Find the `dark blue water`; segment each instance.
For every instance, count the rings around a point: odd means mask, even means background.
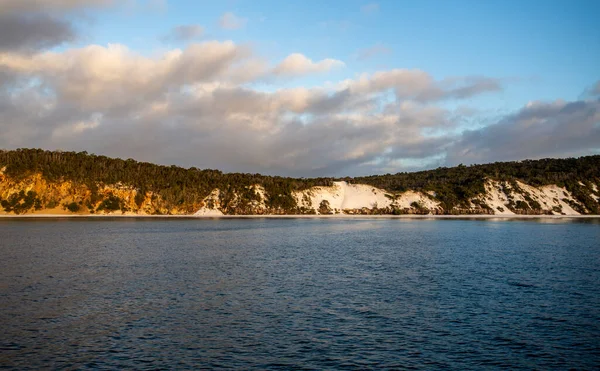
[[[0,351],[0,366],[17,369],[124,369],[232,368],[237,369],[558,369],[596,369],[600,363],[600,225],[598,220],[575,221],[407,220],[258,219],[254,220],[139,220],[0,220]]]

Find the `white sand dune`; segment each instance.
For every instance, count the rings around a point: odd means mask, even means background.
[[[315,209],[317,212],[323,200],[328,201],[330,207],[334,213],[345,213],[351,210],[363,209],[384,208],[392,206],[402,208],[410,208],[413,202],[417,202],[422,206],[431,209],[437,208],[440,204],[433,200],[427,195],[421,192],[409,191],[395,195],[386,191],[369,185],[359,184],[349,184],[344,181],[336,182],[330,187],[314,187],[308,190],[297,192],[294,195],[299,206]]]
[[[366,184],[349,184],[344,181],[339,181],[328,187],[320,186],[292,193],[299,207],[314,210],[316,214],[320,214],[319,210],[323,201],[327,201],[330,211],[334,214],[353,214],[356,210],[392,207],[402,209],[414,209],[414,203],[432,211],[440,208],[440,204],[434,199],[435,193],[428,194],[411,190],[396,194]],[[511,216],[516,214],[508,208],[512,200],[513,205],[519,201],[531,202],[532,200],[538,202],[543,210],[551,211],[555,215],[580,215],[569,203],[576,202],[572,195],[564,188],[553,185],[534,187],[518,181],[515,189],[507,182],[502,182],[489,179],[485,182],[485,194],[477,198],[491,208],[496,216]],[[204,201],[205,206],[196,212],[196,216],[216,216],[221,215],[219,200],[219,190],[215,189]],[[260,201],[253,201],[258,208],[267,209],[265,202],[268,196],[263,188],[257,185],[253,187],[260,197]],[[476,204],[472,203],[471,208],[480,208]]]
[[[391,199],[385,196],[388,192],[366,185],[354,185],[343,181],[341,182],[334,182],[334,185],[330,187],[314,187],[309,190],[294,193],[294,195],[299,205],[318,210],[323,200],[329,201],[329,207],[336,213],[340,213],[344,210],[351,209],[359,209],[365,207],[371,209],[375,207],[381,208],[391,205]]]
[[[495,181],[489,180],[485,182],[486,195],[484,201],[494,212],[495,215],[516,215],[506,206],[509,202],[507,195],[503,192],[501,183]]]
[[[488,180],[485,184],[485,194],[484,203],[494,210],[494,215],[515,215],[507,206],[509,201],[507,196],[502,189],[502,183],[491,180]]]
[[[219,209],[220,207],[220,203],[219,196],[220,198],[220,193],[219,189],[214,189],[208,196],[204,198],[203,203],[205,205],[195,212],[193,216],[224,216],[223,212]]]
[[[596,194],[600,193],[598,189],[598,187],[595,183],[591,183],[592,189]],[[600,196],[596,196],[596,195],[592,193],[590,196],[597,202],[600,202]]]
[[[439,203],[431,199],[429,195],[421,192],[417,192],[410,190],[400,194],[398,199],[395,201],[395,205],[401,208],[410,208],[414,201],[423,207],[430,209],[435,209],[439,207]]]
[[[520,189],[513,189],[508,182],[500,182],[492,180],[487,180],[485,185],[486,193],[484,201],[487,205],[493,209],[496,215],[515,215],[508,207],[511,198],[513,202],[522,201],[527,201],[526,196],[539,203],[543,210],[552,210],[552,213],[558,215],[581,215],[571,207],[568,201],[575,202],[573,196],[564,188],[553,185],[549,185],[541,187],[534,187],[519,181],[515,182]],[[561,210],[559,212],[554,210]]]

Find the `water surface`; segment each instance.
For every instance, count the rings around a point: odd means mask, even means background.
[[[521,369],[594,369],[600,362],[600,225],[598,220],[514,220],[284,219],[203,220],[185,219],[82,219],[0,220],[0,366],[17,369],[96,368],[177,369],[193,368],[278,369]]]

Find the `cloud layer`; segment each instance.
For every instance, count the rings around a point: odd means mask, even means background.
[[[183,49],[174,48],[158,54],[143,54],[119,44],[89,46],[57,50],[47,49],[76,37],[68,24],[49,14],[35,15],[46,21],[26,28],[35,7],[22,2],[3,0],[0,30],[8,30],[0,46],[0,148],[39,147],[50,149],[80,150],[165,164],[295,176],[352,175],[383,173],[455,164],[585,154],[600,151],[600,102],[597,97],[598,82],[590,88],[586,99],[574,102],[531,102],[517,111],[484,125],[489,120],[470,105],[470,98],[504,91],[505,80],[483,76],[463,76],[439,79],[419,69],[386,69],[338,81],[307,85],[303,81],[332,72],[345,72],[346,63],[334,58],[315,60],[301,53],[293,53],[277,62],[269,62],[251,47],[228,41],[192,42],[204,33],[198,24],[176,27],[164,37],[169,40],[191,42]],[[109,1],[54,0],[42,3],[49,9],[65,11],[88,5],[108,5]],[[238,18],[222,20],[221,26],[232,29],[241,26]],[[272,84],[283,79],[287,88]]]
[[[0,14],[0,50],[34,50],[52,47],[75,39],[76,34],[71,25],[68,23],[47,15],[30,16],[24,15],[12,16]]]
[[[578,156],[600,151],[600,100],[570,102],[558,101],[548,103],[538,102],[532,102],[528,104],[519,111],[506,117],[495,124],[477,130],[467,131],[454,143],[448,154],[447,162],[481,163],[518,160],[530,158]]]

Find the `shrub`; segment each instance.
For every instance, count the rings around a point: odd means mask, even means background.
[[[521,209],[525,210],[530,208],[527,202],[521,200],[517,200],[519,201],[516,201],[515,206],[516,209]]]
[[[319,207],[319,213],[322,214],[331,214],[333,213],[331,209],[330,204],[328,200],[322,200]]]
[[[120,210],[121,208],[121,199],[113,194],[109,194],[108,198],[104,199],[101,203],[97,208],[97,211],[105,210],[109,211],[113,211]]]
[[[72,202],[68,204],[64,203],[65,208],[69,210],[71,212],[76,212],[80,210],[80,208],[79,206],[76,202]]]
[[[2,200],[0,203],[6,212],[13,212],[17,214],[25,213],[33,207],[37,210],[41,209],[41,202],[37,196],[37,193],[34,191],[29,191],[26,193],[22,190],[18,193],[13,194],[6,200]]]

